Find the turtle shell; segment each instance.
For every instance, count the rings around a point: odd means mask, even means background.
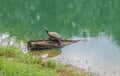
[[[54,32],[48,32],[48,35],[51,37],[56,39],[60,39],[61,37],[58,33]]]

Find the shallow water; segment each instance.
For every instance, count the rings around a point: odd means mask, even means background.
[[[111,38],[105,37],[101,37],[97,38],[90,38],[86,40],[88,41],[83,42],[79,42],[74,44],[68,45],[70,46],[65,47],[62,49],[62,53],[59,56],[55,57],[56,60],[63,63],[68,64],[70,64],[74,66],[82,68],[88,71],[94,72],[100,74],[100,76],[119,76],[120,74],[120,50],[119,48]]]
[[[50,58],[54,57],[58,55],[62,52],[62,50],[57,48],[58,49],[52,49],[40,50],[33,50],[29,52],[30,54],[34,55],[38,55],[42,56],[42,58],[46,57],[44,58]]]

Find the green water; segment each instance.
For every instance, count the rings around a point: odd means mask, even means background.
[[[0,32],[3,33],[7,32],[12,36],[17,36],[18,39],[25,40],[42,39],[47,37],[46,32],[45,34],[44,28],[46,27],[51,31],[55,31],[59,33],[60,33],[61,36],[65,38],[70,38],[73,36],[83,37],[87,37],[85,30],[88,30],[90,34],[91,37],[97,37],[101,31],[105,33],[105,35],[109,36],[111,35],[116,40],[119,45],[120,43],[120,33],[119,35],[120,29],[120,5],[120,0],[0,0]]]

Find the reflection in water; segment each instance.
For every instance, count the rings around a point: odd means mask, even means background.
[[[71,64],[78,67],[83,68],[89,71],[96,72],[100,74],[100,76],[120,76],[120,50],[117,45],[116,45],[112,39],[105,37],[101,37],[97,38],[93,38],[91,39],[89,38],[87,42],[81,42],[73,44],[63,48],[61,54],[55,58],[56,60],[62,62],[66,64]]]
[[[23,41],[19,41],[18,43],[15,36],[10,36],[10,34],[6,33],[0,33],[0,46],[5,47],[10,46],[21,49],[23,53],[28,53],[27,46]]]

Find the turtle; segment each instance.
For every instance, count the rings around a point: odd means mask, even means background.
[[[59,42],[60,43],[62,38],[61,37],[57,32],[49,32],[47,28],[45,28],[45,30],[48,35],[50,40]]]

